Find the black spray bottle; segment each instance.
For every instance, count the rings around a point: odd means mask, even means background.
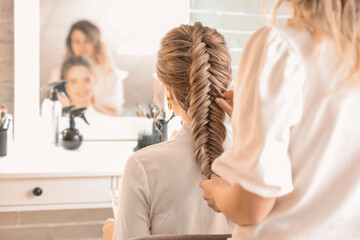
[[[74,109],[70,111],[69,122],[69,128],[64,129],[60,134],[60,142],[61,144],[65,149],[72,150],[79,148],[82,143],[83,138],[78,129],[75,128],[75,117],[79,117],[83,119],[87,124],[89,124],[85,117],[84,112],[86,110],[86,106],[82,108]]]
[[[49,85],[47,98],[43,101],[41,109],[41,115],[44,120],[44,125],[48,126],[46,130],[51,142],[53,142],[57,146],[59,142],[59,123],[62,111],[62,105],[58,98],[58,93],[65,97],[69,98],[69,97],[65,89],[65,86],[67,82],[66,80],[61,80],[56,82]]]

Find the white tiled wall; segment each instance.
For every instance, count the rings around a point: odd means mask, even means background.
[[[232,58],[233,79],[235,79],[238,63],[244,46],[250,35],[258,28],[265,24],[264,18],[262,12],[262,0],[191,0],[190,15],[191,24],[199,20],[203,25],[216,28],[224,36]],[[274,0],[268,0],[266,5],[268,10],[273,5]],[[281,18],[286,18],[286,8],[281,11]]]

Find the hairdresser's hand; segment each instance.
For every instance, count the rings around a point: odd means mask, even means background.
[[[221,212],[218,208],[216,204],[215,197],[219,189],[225,188],[230,186],[230,184],[225,180],[224,179],[213,174],[211,177],[211,179],[203,180],[200,182],[200,186],[204,191],[203,197],[207,202],[208,206],[212,208],[213,210],[217,212]]]
[[[102,230],[103,232],[103,240],[112,240],[113,234],[113,232],[115,220],[111,218],[110,218],[108,219],[107,219],[104,226]]]
[[[223,96],[226,99],[218,98],[216,99],[216,103],[231,117],[232,117],[233,105],[233,90],[231,90],[229,91],[224,93]]]

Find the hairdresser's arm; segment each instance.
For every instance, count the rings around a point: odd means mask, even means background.
[[[211,179],[202,181],[200,185],[204,190],[204,198],[213,209],[221,211],[228,219],[239,225],[248,225],[257,224],[263,221],[268,215],[274,206],[276,199],[274,198],[265,198],[247,191],[238,184],[236,183],[231,185],[224,180],[223,178],[213,175]]]
[[[100,106],[95,102],[94,97],[92,100],[92,105],[95,110],[101,113],[111,116],[117,116],[118,113],[117,110],[112,108]]]
[[[105,224],[102,229],[103,233],[103,240],[112,240],[113,238],[113,232],[115,221],[114,219],[110,218],[106,220]]]

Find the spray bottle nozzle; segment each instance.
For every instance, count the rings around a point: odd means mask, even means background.
[[[59,100],[58,99],[57,93],[59,93],[65,97],[69,98],[69,96],[66,91],[65,85],[66,85],[68,81],[66,80],[60,80],[58,81],[53,83],[49,85],[48,96],[49,99],[53,101]]]
[[[68,113],[71,113],[69,112],[75,108],[75,106],[74,105],[70,105],[70,106],[62,108],[62,115],[64,115]]]
[[[74,122],[75,117],[79,117],[83,119],[88,125],[90,125],[85,117],[84,112],[87,108],[86,107],[82,107],[84,108],[72,109],[70,112],[70,127],[72,130],[75,126],[75,120]]]

